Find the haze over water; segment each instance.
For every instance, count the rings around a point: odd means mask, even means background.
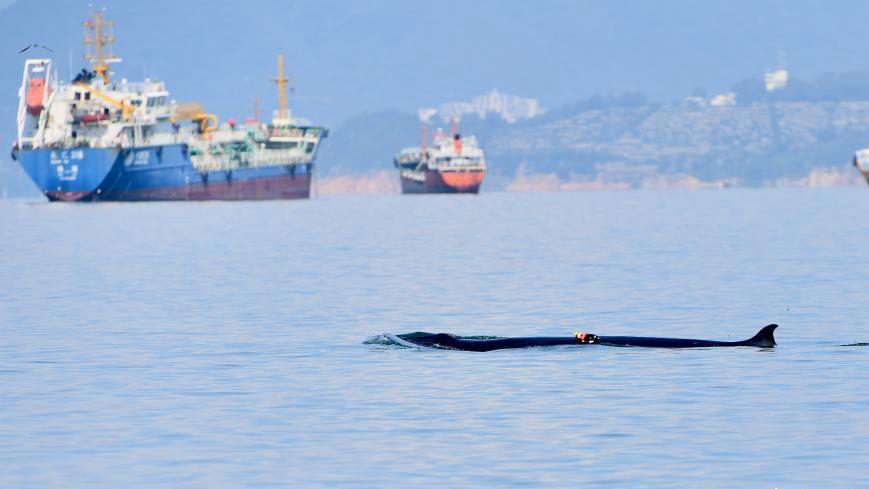
[[[478,196],[351,196],[289,202],[66,205],[0,201],[0,468],[0,487],[480,487],[867,487],[869,347],[839,345],[868,341],[869,203],[864,188],[642,191],[531,194],[485,193]],[[666,350],[595,347],[534,349],[480,353],[403,348],[378,343],[378,334],[423,331],[489,335],[568,335],[575,331],[739,340],[771,322],[778,322],[778,348]]]

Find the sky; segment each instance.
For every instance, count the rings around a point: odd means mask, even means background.
[[[792,76],[810,80],[828,72],[869,71],[869,58],[863,37],[869,1],[687,1],[677,0],[631,1],[493,0],[420,2],[399,0],[253,0],[228,2],[197,0],[104,1],[108,17],[115,21],[115,52],[124,62],[113,66],[116,76],[136,80],[147,77],[163,79],[177,101],[198,101],[222,118],[251,116],[254,96],[259,98],[263,113],[276,106],[275,55],[283,51],[295,90],[289,100],[296,114],[331,127],[361,113],[391,109],[407,112],[453,100],[465,100],[495,88],[507,93],[536,98],[551,109],[592,95],[638,90],[659,101],[677,100],[701,88],[709,94],[725,91],[738,81],[777,67],[781,51]],[[33,0],[0,0],[0,36],[2,40],[0,80],[0,134],[13,134],[21,71],[26,55],[17,51],[33,41],[51,46],[60,76],[82,68],[81,21],[87,17],[89,1]]]

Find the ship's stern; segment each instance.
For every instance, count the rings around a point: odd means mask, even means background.
[[[21,166],[42,193],[51,201],[82,201],[97,200],[101,191],[101,187],[117,159],[119,150],[112,148],[84,148],[46,149],[13,149],[12,156]]]

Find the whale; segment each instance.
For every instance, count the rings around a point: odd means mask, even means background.
[[[510,338],[490,337],[464,337],[446,333],[434,333],[419,332],[395,335],[403,341],[417,346],[479,352],[507,349],[556,346],[574,346],[597,345],[614,347],[681,348],[737,347],[742,346],[762,348],[771,348],[776,346],[773,332],[779,325],[771,324],[761,329],[757,334],[748,339],[740,341],[720,341],[696,339],[631,336],[600,336],[588,333],[577,333],[573,336],[557,337],[514,337]]]

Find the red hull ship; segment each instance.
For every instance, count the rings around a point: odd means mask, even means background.
[[[473,136],[464,139],[454,131],[452,137],[447,137],[441,129],[435,133],[431,147],[426,145],[426,134],[424,125],[423,130],[422,146],[403,149],[395,158],[394,163],[399,172],[403,194],[434,193],[478,193],[487,169],[483,150],[477,144],[476,140]]]

